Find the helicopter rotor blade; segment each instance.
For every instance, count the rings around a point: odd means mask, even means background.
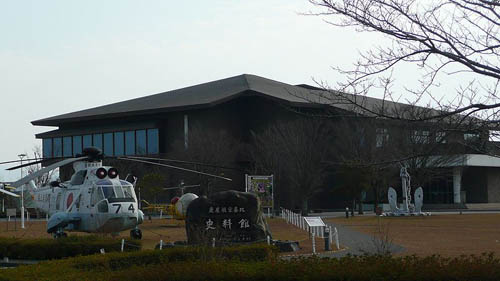
[[[16,188],[21,186],[38,177],[52,170],[68,164],[86,159],[88,159],[88,156],[82,156],[84,157],[71,158],[63,160],[48,166],[37,171],[24,177],[17,181],[11,184],[11,186],[16,187]]]
[[[119,157],[116,159],[122,160],[133,161],[143,163],[160,166],[176,169],[185,171],[199,174],[217,178],[229,181],[232,181],[232,179],[224,177],[206,173],[184,168],[174,166],[170,165],[153,162],[149,161],[131,158],[125,157]]]
[[[19,195],[5,190],[1,188],[0,187],[0,192],[1,192],[8,195],[15,197],[20,197]]]
[[[0,165],[4,164],[8,164],[22,162],[37,161],[46,161],[56,159],[54,158],[42,158],[41,157],[37,158],[25,159],[19,160],[15,160],[0,162]],[[30,162],[32,163],[34,162]]]
[[[180,160],[169,159],[163,158],[146,157],[134,156],[127,156],[127,158],[145,160],[154,160],[168,162],[181,163],[198,165],[203,166],[220,168],[224,169],[235,170],[241,171],[241,169],[234,167],[230,167],[217,165],[209,164],[199,162]]]
[[[44,159],[43,160],[39,160],[34,162],[31,162],[24,164],[12,167],[11,167],[5,170],[13,170],[21,168],[28,166],[29,166],[42,163],[48,160]]]
[[[165,190],[182,189],[196,187],[200,187],[200,185],[198,184],[196,185],[188,185],[182,186],[172,187],[162,188]]]

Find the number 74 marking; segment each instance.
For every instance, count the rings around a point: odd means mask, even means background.
[[[112,206],[117,206],[117,208],[115,212],[116,214],[120,212],[119,211],[121,208],[121,204],[112,204]],[[130,204],[129,208],[127,209],[133,212],[131,213],[134,213],[135,209],[133,205],[134,204]]]

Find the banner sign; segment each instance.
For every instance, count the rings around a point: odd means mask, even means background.
[[[251,192],[256,194],[259,198],[261,203],[261,207],[266,208],[273,208],[273,175],[268,176],[246,175],[246,192]]]

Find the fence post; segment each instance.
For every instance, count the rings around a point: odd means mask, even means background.
[[[336,227],[334,228],[335,234],[335,240],[337,249],[340,249],[339,241],[339,237],[338,232]]]
[[[329,240],[330,244],[333,244],[333,239],[332,226],[328,226],[329,230]]]
[[[313,254],[316,254],[316,248],[314,228],[312,228],[312,248]]]
[[[121,252],[125,251],[124,250],[124,239],[122,239],[121,242]]]

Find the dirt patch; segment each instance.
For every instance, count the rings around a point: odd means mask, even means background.
[[[426,256],[434,254],[450,257],[473,254],[477,255],[486,252],[493,252],[497,255],[500,255],[500,214],[464,214],[462,215],[437,215],[426,217],[382,217],[370,216],[356,217],[347,219],[343,218],[337,218],[327,219],[326,221],[352,227],[354,229],[368,234],[372,234],[376,233],[380,225],[388,229],[388,234],[393,243],[406,247],[407,251],[398,255],[411,255]]]

